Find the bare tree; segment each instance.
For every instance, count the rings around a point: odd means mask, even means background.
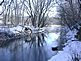
[[[55,1],[53,0],[3,0],[0,5],[4,8],[1,14],[0,15],[4,15],[3,16],[5,19],[4,20],[6,24],[7,18],[9,22],[10,21],[14,24],[12,20],[10,20],[11,17],[12,19],[15,20],[16,23],[16,25],[18,25],[20,20],[22,20],[22,23],[26,22],[24,20],[25,14],[24,14],[25,12],[28,16],[29,17],[31,18],[32,25],[35,27],[42,27],[46,25],[46,21],[48,17],[48,15],[51,10],[49,10],[49,9],[54,7]],[[15,19],[14,18],[12,18],[13,17],[11,16],[15,17]],[[23,19],[20,19],[21,18]]]
[[[0,3],[1,6],[4,2],[4,0]]]
[[[31,17],[32,25],[35,27],[42,27],[46,25],[47,15],[48,17],[47,13],[48,14],[50,8],[54,6],[55,2],[54,4],[54,0],[26,0],[23,2],[21,1],[24,5],[26,8],[25,8],[28,15],[29,16]]]
[[[72,0],[63,0],[61,3],[61,0],[59,4],[59,1],[56,0],[56,2],[59,6],[60,9],[58,10],[60,14],[60,16],[62,20],[63,23],[67,25],[70,29],[73,29],[74,28],[78,30],[78,28],[77,28],[80,24],[81,23],[80,14],[79,15],[80,11],[79,13],[80,9],[79,7],[78,3],[79,5],[78,1],[74,0],[76,1]]]

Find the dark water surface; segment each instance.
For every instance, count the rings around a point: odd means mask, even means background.
[[[55,39],[54,38],[54,34],[52,33],[48,35],[50,36],[45,39],[46,40],[46,44],[45,42],[44,45],[39,47],[37,43],[35,42],[34,41],[32,45],[30,45],[30,43],[25,42],[25,40],[24,39],[14,40],[13,42],[9,43],[7,43],[7,45],[3,47],[0,47],[0,61],[46,61],[58,52],[56,50],[55,52],[51,50],[51,47],[55,45],[53,45],[54,40],[57,40]]]

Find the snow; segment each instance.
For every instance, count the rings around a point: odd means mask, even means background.
[[[14,33],[18,33],[22,31],[24,29],[20,26],[15,27],[11,28],[10,27],[10,31]]]
[[[26,28],[30,28],[33,32],[34,33],[38,32],[36,30],[40,29],[38,28],[34,28],[33,26],[25,26],[27,25],[23,26],[18,25],[18,26],[11,28],[10,29],[11,32],[16,33],[23,32],[25,28],[26,27]],[[40,32],[44,31],[43,27],[42,29],[41,27],[40,30],[39,32]]]
[[[71,31],[70,29],[69,31],[66,35],[66,38],[69,40],[67,41],[72,40],[76,40],[75,36],[77,32],[77,30],[75,29]]]
[[[67,32],[66,35],[67,43],[63,44],[66,46],[63,48],[63,51],[58,51],[58,53],[56,55],[52,56],[52,58],[47,61],[73,61],[75,60],[76,56],[79,60],[80,61],[81,61],[81,42],[79,41],[71,41],[73,40],[77,40],[75,37],[75,36],[77,32],[77,30],[76,29],[70,30],[66,27]],[[65,37],[65,36],[64,35],[64,37]],[[76,61],[77,61],[77,60],[76,59]],[[73,60],[73,59],[74,59],[74,60]]]
[[[72,41],[74,42],[70,42],[67,46],[63,48],[63,51],[59,51],[57,55],[54,56],[50,59],[47,61],[73,61],[73,58],[74,60],[76,56],[80,61],[81,59],[81,42],[79,41]]]
[[[70,57],[71,57],[68,53],[60,52],[59,51],[59,54],[55,55],[57,56],[53,56],[50,60],[47,61],[70,61]]]
[[[23,27],[18,25],[18,26],[10,28],[7,27],[9,26],[0,26],[0,32],[8,32],[15,33],[13,34],[19,33],[25,29]]]
[[[65,32],[61,34],[65,35],[61,37],[67,41],[67,42],[71,42],[73,40],[77,40],[75,37],[75,36],[77,32],[77,30],[75,29],[71,30],[67,27],[62,27],[61,31],[62,30],[61,32]]]
[[[0,32],[9,32],[11,30],[6,26],[0,26]]]
[[[4,21],[0,20],[0,24],[3,24],[3,22]]]

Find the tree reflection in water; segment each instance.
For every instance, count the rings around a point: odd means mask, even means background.
[[[32,45],[29,46],[33,45],[33,43],[35,43],[39,46],[43,46],[43,45],[45,42],[44,36],[45,37],[47,36],[43,33],[37,33],[32,35],[28,38],[28,37],[23,38],[25,39],[25,42],[30,42],[28,43]]]
[[[0,52],[2,55],[0,55],[2,58],[0,58],[0,61],[47,61],[46,53],[44,49],[44,47],[43,47],[45,43],[45,40],[44,37],[45,37],[45,34],[44,33],[36,33],[36,34],[34,34],[31,36],[31,40],[29,41],[29,40],[27,40],[27,38],[22,38],[18,40],[15,40],[13,42],[7,43],[7,45],[4,45],[4,47],[1,48],[0,50],[1,51],[2,48],[3,53],[2,52]],[[4,49],[7,49],[4,51]],[[3,53],[5,53],[4,55]],[[7,57],[7,58],[6,58]]]

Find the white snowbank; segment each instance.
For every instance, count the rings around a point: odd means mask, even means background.
[[[76,57],[78,57],[79,60],[81,60],[81,42],[77,41],[72,41],[74,42],[70,42],[64,49],[63,47],[63,51],[59,51],[57,55],[54,56],[50,59],[47,61],[74,61],[72,60]]]
[[[9,32],[11,30],[6,26],[0,26],[0,32]]]
[[[66,35],[68,36],[65,37],[69,40],[67,41],[71,40],[69,41],[74,40],[76,40],[75,36],[77,32],[77,30],[75,29],[71,31],[70,29],[69,31]]]
[[[10,28],[10,31],[14,33],[18,33],[24,30],[23,29],[21,26],[17,26],[17,27]]]

